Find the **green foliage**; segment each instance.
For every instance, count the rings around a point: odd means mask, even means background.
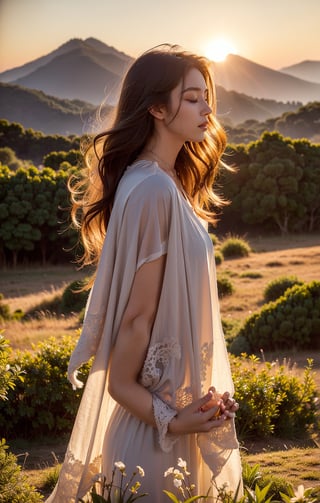
[[[8,391],[8,401],[4,404],[0,403],[0,428],[7,437],[35,437],[41,435],[54,435],[70,432],[83,390],[73,390],[66,377],[68,363],[74,344],[70,337],[66,337],[58,344],[53,337],[46,342],[38,345],[32,353],[27,351],[16,356],[13,360],[13,365],[18,365],[25,374],[23,382],[15,380],[15,388]],[[89,365],[84,365],[80,371],[81,379],[85,380],[88,373]]]
[[[230,295],[234,292],[234,288],[232,283],[229,278],[225,276],[220,275],[217,277],[217,281],[218,293],[219,298]]]
[[[10,307],[8,304],[3,303],[4,298],[3,294],[0,293],[0,321],[4,320],[8,320],[11,318]]]
[[[56,172],[49,168],[39,170],[33,166],[19,169],[15,172],[0,167],[0,194],[1,198],[0,209],[0,246],[7,255],[11,254],[14,266],[18,260],[18,253],[25,254],[32,252],[32,256],[38,256],[45,264],[50,249],[51,256],[64,248],[70,248],[71,243],[75,240],[75,231],[62,232],[68,228],[69,223],[67,209],[70,205],[67,184],[68,173],[61,171]],[[59,243],[53,247],[51,243]]]
[[[214,256],[215,254],[215,261],[216,265],[220,265],[223,262],[224,258],[221,252],[217,250],[216,249]]]
[[[44,166],[49,167],[57,171],[65,166],[78,166],[80,163],[80,151],[72,149],[67,152],[64,151],[60,152],[52,152],[44,157],[43,162]]]
[[[294,276],[284,276],[275,279],[268,283],[264,291],[264,299],[266,302],[275,301],[285,293],[287,289],[295,285],[301,285],[304,283]]]
[[[252,356],[248,358],[244,355],[240,358],[231,358],[232,370],[235,387],[235,395],[240,406],[236,418],[237,432],[242,439],[250,437],[261,438],[273,435],[289,438],[306,433],[309,427],[316,422],[316,387],[312,372],[312,361],[309,361],[304,373],[304,377],[300,379],[288,370],[286,366],[267,363],[261,363],[257,357]]]
[[[226,162],[237,165],[237,172],[224,174],[221,183],[224,188],[225,197],[231,200],[232,204],[224,210],[224,216],[223,220],[229,231],[238,231],[244,224],[260,231],[262,223],[265,231],[269,230],[274,231],[279,229],[281,233],[298,232],[311,232],[320,229],[320,201],[318,190],[320,183],[320,145],[312,143],[304,138],[297,140],[282,137],[278,132],[265,132],[260,139],[247,145],[233,146]]]
[[[66,287],[62,295],[62,301],[61,308],[63,313],[67,314],[71,312],[79,312],[85,307],[89,293],[88,290],[81,290],[88,282],[85,278],[84,280],[78,281],[78,280],[71,283]]]
[[[252,271],[246,271],[248,272],[241,273],[240,277],[242,278],[257,279],[263,277],[263,275],[261,273]]]
[[[263,351],[291,348],[310,348],[314,349],[320,346],[320,281],[314,281],[308,284],[296,285],[286,291],[284,295],[275,301],[267,304],[258,312],[247,318],[243,326],[239,332],[238,337],[245,338],[248,343],[250,353],[258,352],[262,347]],[[230,351],[235,351],[231,346]]]
[[[27,478],[21,471],[21,467],[18,465],[16,456],[9,452],[4,439],[0,443],[0,503],[37,503],[43,501],[43,497],[28,483]]]
[[[229,236],[223,240],[220,246],[220,250],[222,254],[225,259],[229,258],[233,258],[244,257],[248,256],[251,250],[249,243],[244,239],[239,237],[233,236]]]
[[[23,381],[23,374],[19,366],[10,364],[10,359],[11,349],[7,341],[0,331],[0,402],[8,399],[8,391],[14,389],[17,380]]]
[[[39,131],[35,131],[32,129],[26,129],[20,124],[13,122],[11,123],[4,119],[0,119],[0,148],[8,147],[11,148],[19,159],[30,159],[36,164],[40,164],[44,156],[53,151],[68,151],[72,149],[79,150],[80,138],[75,136],[65,136],[54,134],[45,135]],[[82,103],[78,103],[78,106],[73,115],[72,120],[79,121],[79,111]],[[0,83],[0,93],[4,90],[5,84]],[[64,121],[66,127],[67,125],[66,116],[64,113]],[[1,104],[4,105],[4,100]],[[49,121],[53,126],[52,121]],[[58,114],[56,110],[55,115]],[[37,91],[32,92],[37,93]]]

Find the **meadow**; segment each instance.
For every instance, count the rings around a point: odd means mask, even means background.
[[[285,237],[258,237],[248,239],[253,252],[247,257],[223,261],[218,267],[218,274],[225,275],[230,279],[234,287],[234,293],[221,299],[220,306],[222,319],[240,325],[247,316],[260,309],[263,304],[263,293],[266,286],[271,280],[283,276],[294,276],[303,281],[320,280],[320,235],[294,235]],[[264,470],[284,478],[295,485],[302,484],[307,487],[320,485],[320,436],[315,433],[307,438],[292,440],[269,438],[263,441],[248,441],[242,445],[242,456],[251,464],[258,463]],[[1,271],[0,290],[11,310],[21,309],[25,312],[36,307],[62,293],[63,289],[72,281],[87,276],[87,271],[77,271],[75,266],[21,267]],[[9,341],[14,351],[32,348],[33,344],[52,336],[59,339],[68,334],[77,337],[76,331],[79,327],[78,315],[58,318],[44,310],[37,319],[24,322],[14,320],[3,323],[4,334]],[[66,439],[51,441],[33,443],[25,441],[14,442],[12,446],[15,453],[19,454],[19,458],[32,482],[38,485],[40,479],[49,467],[62,460],[66,444]],[[287,371],[302,374],[309,357],[314,361],[314,378],[320,391],[320,351],[297,352],[290,350],[272,354],[264,353],[262,357],[269,361],[277,361],[287,366]]]

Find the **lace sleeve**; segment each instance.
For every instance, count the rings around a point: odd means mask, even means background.
[[[177,415],[177,411],[173,409],[166,403],[162,400],[155,394],[153,394],[153,409],[154,415],[159,437],[159,442],[161,449],[165,452],[170,452],[174,444],[177,440],[177,437],[169,434],[168,431],[168,425],[173,418]]]

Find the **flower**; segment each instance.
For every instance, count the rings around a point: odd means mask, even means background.
[[[174,471],[174,467],[169,467],[164,473],[164,477],[167,477],[168,475],[173,473]]]
[[[185,462],[182,458],[178,458],[178,460],[177,465],[182,468],[186,469],[187,464],[186,461]]]
[[[119,461],[118,461],[114,463],[114,466],[119,469],[121,473],[125,476],[126,476],[125,471],[126,466],[125,465],[123,462]]]
[[[176,488],[180,488],[182,485],[182,480],[180,479],[175,478],[173,481],[173,483]]]
[[[295,497],[291,498],[290,501],[292,503],[296,503],[300,501],[304,501],[304,485],[300,484],[297,489],[294,494],[295,494]]]
[[[145,476],[145,474],[144,470],[141,466],[137,465],[136,467],[140,476],[143,477]]]

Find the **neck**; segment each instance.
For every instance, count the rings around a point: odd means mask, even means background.
[[[182,146],[183,145],[175,145],[167,138],[163,138],[159,135],[155,142],[155,138],[148,143],[145,147],[143,151],[141,156],[147,157],[152,160],[156,161],[162,169],[172,175],[176,174],[175,168],[176,160],[178,154]]]

